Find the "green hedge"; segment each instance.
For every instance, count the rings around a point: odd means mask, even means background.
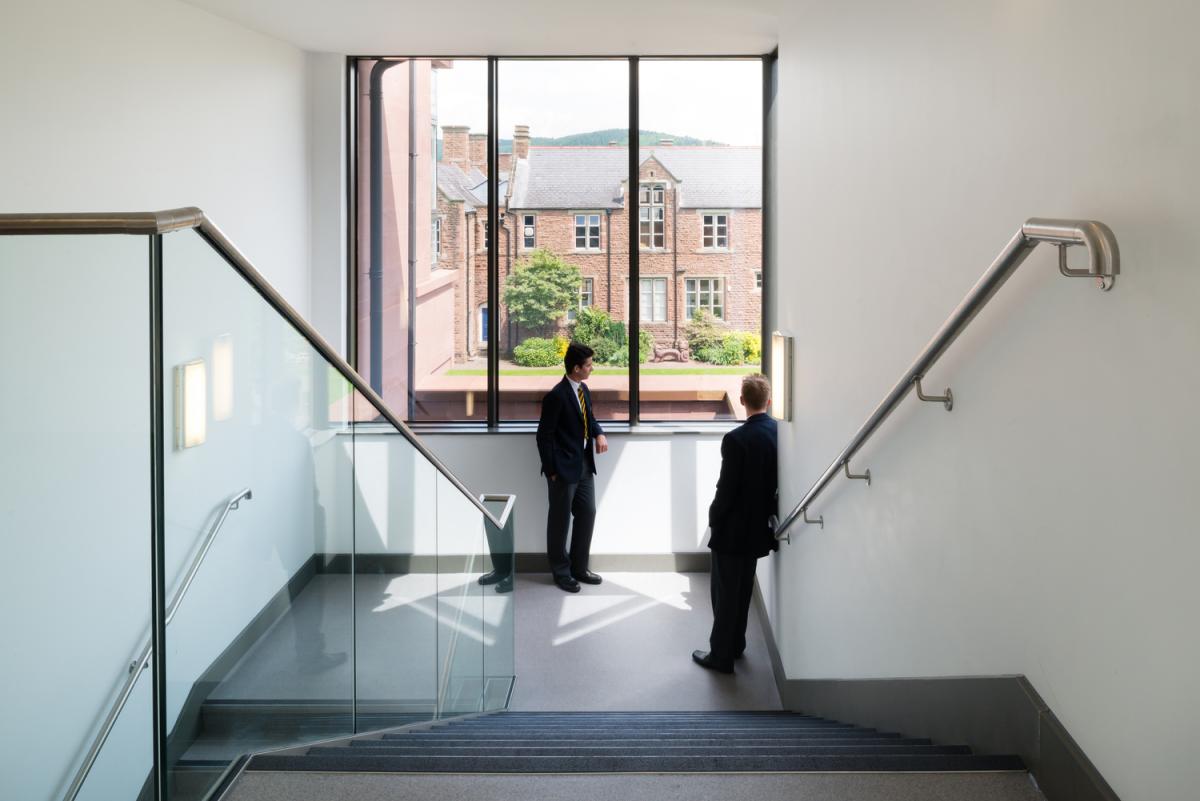
[[[559,354],[559,346],[554,339],[537,338],[533,337],[525,340],[514,348],[513,354],[515,363],[525,367],[551,367],[562,364],[562,358]]]

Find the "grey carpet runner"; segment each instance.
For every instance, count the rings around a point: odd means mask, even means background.
[[[304,753],[255,755],[250,761],[247,771],[518,773],[749,772],[884,771],[888,772],[1025,771],[1025,766],[1018,756],[974,754],[966,745],[945,745],[800,714],[773,712],[651,712],[605,713],[505,712],[405,729],[399,732],[365,737],[334,746],[313,746]]]

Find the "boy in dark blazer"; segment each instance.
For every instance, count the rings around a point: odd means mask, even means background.
[[[711,596],[714,618],[710,639],[710,651],[693,651],[693,661],[705,668],[732,674],[734,661],[741,657],[746,645],[745,637],[757,559],[779,548],[769,518],[777,513],[777,422],[766,413],[770,398],[770,386],[765,376],[753,373],[743,379],[740,401],[749,415],[744,423],[724,436],[721,447],[722,463],[716,494],[709,511],[711,563]]]
[[[584,382],[592,374],[594,350],[584,345],[571,342],[564,357],[566,375],[543,399],[536,439],[541,463],[541,472],[547,479],[549,502],[547,525],[547,555],[555,584],[566,592],[580,592],[580,583],[601,584],[602,578],[588,569],[590,547],[596,512],[594,478],[596,472],[594,454],[604,454],[608,448],[607,440],[594,414],[589,390]],[[573,519],[573,527],[569,554],[567,550],[567,538]]]

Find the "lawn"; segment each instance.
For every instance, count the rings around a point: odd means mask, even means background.
[[[640,375],[745,375],[759,370],[759,365],[744,365],[740,366],[718,366],[675,368],[653,367],[641,366]],[[501,376],[557,376],[563,374],[563,368],[505,368],[500,370]],[[481,369],[450,369],[445,374],[451,376],[486,376],[488,371]],[[592,375],[626,375],[629,371],[624,368],[596,367]]]

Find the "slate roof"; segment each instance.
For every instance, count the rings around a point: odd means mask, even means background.
[[[462,201],[468,211],[486,205],[486,180],[482,173],[476,168],[472,168],[469,173],[465,173],[458,165],[439,163],[437,167],[437,183],[439,191],[446,196],[449,201]],[[476,191],[476,187],[482,186],[483,193],[482,198]]]
[[[508,207],[515,209],[615,209],[623,207],[622,182],[628,174],[628,156],[625,147],[546,147],[532,146],[528,158],[517,161],[513,196]],[[761,149],[756,147],[658,146],[641,148],[642,163],[653,156],[679,183],[680,208],[761,208]]]
[[[465,172],[457,165],[439,163],[437,167],[437,180],[438,188],[449,200],[464,202],[467,212],[480,208],[485,208],[487,204],[487,178],[476,166]],[[508,183],[505,179],[500,185],[501,197],[506,192]]]

